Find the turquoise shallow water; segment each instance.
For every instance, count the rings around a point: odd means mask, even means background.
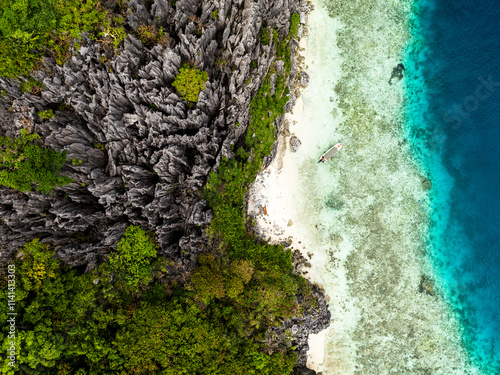
[[[500,374],[500,44],[497,39],[500,34],[500,13],[497,1],[487,0],[477,3],[460,0],[426,0],[415,3],[412,21],[413,37],[405,58],[406,74],[406,128],[412,149],[418,162],[434,184],[428,198],[421,204],[430,209],[431,217],[427,242],[428,256],[434,267],[440,288],[461,324],[463,340],[472,361],[486,374]]]
[[[400,374],[467,375],[497,374],[498,282],[498,191],[498,126],[496,121],[498,93],[478,85],[500,66],[495,53],[485,55],[477,40],[490,44],[489,50],[495,50],[495,39],[477,35],[477,16],[496,17],[493,5],[468,9],[465,3],[438,0],[434,3],[408,0],[313,0],[315,10],[309,15],[307,45],[304,67],[311,80],[302,93],[303,112],[296,124],[294,119],[280,135],[287,140],[279,146],[285,178],[279,182],[278,190],[288,191],[286,205],[293,202],[293,212],[284,211],[289,216],[272,218],[272,213],[281,209],[275,201],[264,202],[271,216],[256,218],[273,231],[290,233],[297,240],[295,245],[311,263],[310,276],[324,287],[332,314],[331,326],[323,335],[322,344],[314,346],[316,368],[325,375]],[[324,151],[340,141],[343,149],[328,163],[318,164],[317,160]],[[390,81],[392,70],[402,62],[406,65],[405,79]],[[295,153],[285,151],[291,133],[303,142]],[[422,288],[422,280],[434,280],[432,290]],[[429,192],[422,183],[423,175],[433,181]],[[470,36],[472,41],[463,48],[460,44]],[[500,35],[494,27],[486,35]]]
[[[281,188],[294,190],[294,196],[289,199],[294,205],[293,225],[289,226],[301,241],[298,246],[310,260],[315,278],[324,288],[329,297],[333,323],[325,334],[324,360],[318,366],[323,375],[342,374],[441,374],[446,375],[481,374],[470,362],[461,335],[459,323],[436,284],[434,293],[427,293],[421,288],[422,279],[437,279],[426,254],[427,232],[432,205],[421,181],[425,166],[419,167],[419,159],[412,158],[416,138],[409,138],[405,108],[420,107],[427,96],[421,91],[428,86],[422,84],[417,87],[418,104],[408,97],[410,76],[400,81],[390,79],[392,70],[403,60],[405,49],[412,40],[409,24],[414,10],[411,1],[376,0],[318,0],[313,3],[317,9],[310,15],[305,66],[311,81],[302,94],[303,114],[300,124],[290,126],[289,130],[303,142],[298,151],[290,155],[288,162],[295,171],[296,180]],[[340,141],[344,148],[328,163],[318,165],[317,160],[324,151]],[[426,56],[417,50],[414,57]],[[269,212],[274,211],[270,201]]]

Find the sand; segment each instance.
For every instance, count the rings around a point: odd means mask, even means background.
[[[296,103],[291,112],[286,114],[283,125],[289,130],[286,135],[282,131],[278,136],[278,154],[271,164],[258,175],[250,191],[248,209],[248,213],[255,218],[257,233],[271,244],[278,244],[287,241],[291,242],[290,248],[300,250],[303,256],[311,261],[311,268],[303,270],[303,276],[312,282],[321,285],[322,279],[318,271],[317,260],[312,252],[308,252],[308,242],[304,230],[300,225],[300,221],[293,203],[296,196],[300,193],[297,188],[299,171],[293,159],[289,141],[291,134],[298,134],[303,136],[303,103],[302,98],[298,96]],[[326,330],[317,334],[311,335],[308,342],[309,347],[307,367],[319,372],[323,370]],[[298,55],[306,59],[307,38],[303,37],[300,41]]]
[[[305,277],[323,288],[332,314],[330,327],[316,335],[310,335],[307,367],[326,375],[343,375],[359,373],[423,373],[424,369],[430,373],[448,375],[477,374],[467,366],[467,355],[461,346],[459,326],[440,297],[418,292],[422,274],[433,276],[423,257],[427,211],[419,174],[402,139],[399,128],[403,86],[387,84],[391,69],[399,63],[402,44],[407,39],[405,18],[389,17],[402,9],[399,3],[356,2],[344,9],[340,17],[332,18],[320,4],[309,14],[309,35],[301,40],[299,53],[311,81],[291,112],[286,114],[278,139],[278,153],[272,164],[258,175],[249,196],[249,214],[255,218],[257,234],[270,243],[291,242],[291,248],[300,250],[312,267],[300,270]],[[317,164],[318,157],[331,146],[340,142],[345,146],[329,163]],[[293,134],[303,142],[297,152],[291,152],[289,140]],[[339,38],[352,49],[341,51],[338,47]]]

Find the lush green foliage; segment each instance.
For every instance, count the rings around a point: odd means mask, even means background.
[[[0,137],[0,185],[7,186],[18,190],[22,192],[29,192],[35,184],[35,190],[45,193],[50,193],[54,187],[65,185],[73,181],[69,177],[58,175],[66,160],[66,152],[57,152],[50,148],[41,147],[35,144],[34,140],[41,138],[36,134],[29,134],[22,129],[20,138],[13,139],[6,137]]]
[[[218,259],[212,254],[200,254],[199,261],[200,266],[194,271],[191,280],[198,294],[205,303],[209,303],[214,298],[222,298],[226,297],[233,298],[237,298],[244,290],[244,286],[249,283],[254,272],[254,267],[252,261],[242,260],[234,260],[228,265],[224,263],[225,259]]]
[[[253,339],[239,333],[227,322],[240,318],[236,311],[228,307],[213,305],[203,308],[190,294],[178,289],[174,293],[160,277],[166,264],[152,263],[151,272],[155,279],[140,291],[129,289],[127,275],[105,262],[87,274],[80,274],[59,264],[49,247],[36,240],[25,245],[13,262],[16,267],[16,321],[17,363],[13,370],[5,357],[0,364],[0,373],[9,375],[17,373],[38,374],[90,374],[94,375],[135,374],[187,375],[196,374],[284,375],[292,371],[295,355],[278,352],[271,355],[264,353]],[[227,274],[241,273],[239,280],[245,284],[253,273],[246,262],[233,262]],[[122,244],[130,242],[144,243],[151,240],[135,228],[124,236]],[[9,346],[8,325],[0,326],[0,342],[3,349]],[[0,298],[6,302],[8,292],[7,283],[3,279],[0,284]],[[6,321],[8,304],[0,304],[0,318]],[[135,258],[152,259],[150,255]],[[132,241],[132,237],[141,237],[139,241]]]
[[[30,72],[40,64],[42,56],[47,55],[54,57],[60,65],[69,57],[69,49],[75,39],[84,31],[89,31],[92,38],[102,40],[112,44],[116,47],[126,36],[119,18],[112,18],[110,14],[103,6],[101,0],[0,0],[0,76],[17,77],[22,75],[29,76]]]
[[[135,287],[140,284],[145,285],[149,284],[152,278],[152,266],[149,264],[152,259],[157,257],[157,245],[153,242],[154,238],[138,226],[129,226],[126,230],[121,241],[117,245],[116,252],[110,255],[109,260],[111,266],[113,270],[124,272],[124,277],[129,285]]]
[[[293,13],[291,17],[290,24],[289,34],[291,38],[297,38],[300,27],[300,17],[298,13]]]
[[[58,267],[58,263],[53,257],[53,252],[50,251],[48,245],[41,243],[36,239],[24,245],[20,251],[20,254],[23,260],[21,267],[21,273],[25,276],[23,286],[25,292],[29,292],[31,290],[38,291],[45,279],[55,277],[55,272]]]
[[[192,68],[185,64],[180,68],[179,73],[172,84],[172,86],[176,87],[183,99],[196,103],[198,100],[199,93],[205,88],[205,84],[208,79],[208,74],[205,72],[198,69]]]
[[[54,118],[55,115],[51,109],[48,110],[44,111],[42,111],[38,112],[38,114],[41,118],[46,119]]]

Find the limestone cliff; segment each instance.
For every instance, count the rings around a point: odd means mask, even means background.
[[[186,265],[192,263],[193,255],[200,251],[202,227],[210,222],[211,214],[200,194],[209,172],[217,167],[222,155],[231,156],[231,146],[237,143],[245,132],[249,119],[248,104],[258,89],[274,57],[272,39],[269,45],[262,45],[259,34],[262,27],[274,27],[282,37],[287,34],[291,12],[304,12],[308,6],[299,0],[217,0],[208,2],[199,0],[178,0],[174,7],[171,1],[161,0],[150,1],[134,0],[129,2],[128,25],[135,30],[141,25],[160,27],[168,33],[166,45],[144,46],[140,40],[131,35],[124,41],[124,46],[111,53],[86,37],[71,59],[62,67],[45,58],[45,68],[34,75],[46,88],[37,95],[21,92],[19,82],[0,78],[0,88],[8,93],[1,98],[1,135],[17,136],[23,127],[41,135],[46,145],[57,150],[68,150],[68,160],[82,160],[81,164],[73,165],[69,162],[63,172],[76,182],[58,189],[53,196],[34,193],[22,194],[0,187],[0,240],[4,251],[12,252],[26,242],[36,237],[56,245],[57,254],[70,265],[82,265],[95,262],[104,248],[115,245],[127,225],[134,224],[155,232],[163,253],[184,258]],[[183,61],[207,72],[210,79],[194,105],[182,99],[172,83]],[[35,113],[52,108],[56,117],[45,121]]]

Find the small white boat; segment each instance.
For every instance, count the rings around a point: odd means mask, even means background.
[[[329,160],[342,148],[342,144],[340,142],[332,147],[322,155],[318,161],[318,163],[323,163]]]

